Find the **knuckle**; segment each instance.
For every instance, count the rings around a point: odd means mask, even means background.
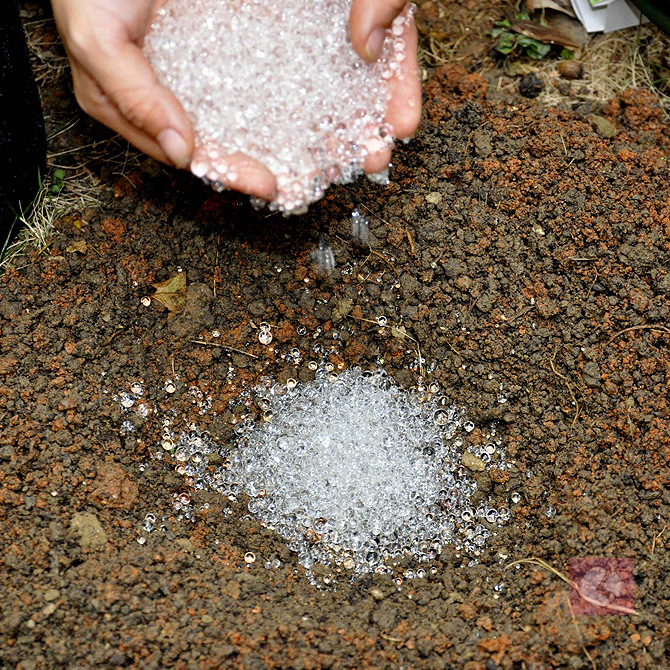
[[[103,95],[86,82],[82,82],[80,78],[74,76],[73,81],[74,95],[77,102],[81,109],[88,115],[96,119],[100,116],[100,112],[103,106]]]
[[[128,90],[120,92],[116,97],[116,103],[122,115],[134,126],[144,131],[149,130],[152,125],[152,121],[156,116],[160,109],[160,105],[156,98],[145,91]]]
[[[75,23],[69,30],[65,41],[67,50],[70,56],[80,62],[85,62],[91,58],[91,54],[96,51],[97,46],[90,30],[86,30],[84,26],[79,26]]]

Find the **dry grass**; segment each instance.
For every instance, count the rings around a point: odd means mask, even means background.
[[[55,223],[63,217],[77,213],[81,213],[90,208],[94,208],[100,206],[99,189],[90,173],[79,171],[56,181],[46,179],[38,193],[28,214],[20,214],[19,219],[22,230],[16,239],[10,244],[4,244],[0,249],[0,272],[4,271],[8,266],[33,249],[44,250],[50,245],[55,233]],[[57,192],[53,192],[55,183]]]
[[[31,57],[34,79],[40,87],[56,84],[65,79],[69,74],[69,65],[64,48],[56,31],[54,18],[46,18],[30,21],[25,21],[23,25],[26,32],[26,39]]]
[[[573,83],[579,99],[604,104],[628,88],[647,88],[656,94],[664,111],[670,116],[670,38],[649,22],[638,27],[592,37],[581,59],[584,64],[585,74],[583,79]],[[445,63],[468,59],[476,64],[479,70],[502,66],[508,75],[519,75],[534,71],[545,80],[546,89],[539,99],[548,106],[564,105],[566,98],[552,85],[561,79],[557,70],[558,60],[549,59],[538,61],[523,59],[495,64],[488,56],[483,40],[496,22],[515,13],[515,3],[508,0],[496,0],[480,4],[467,15],[467,26],[463,21],[464,14],[453,14],[441,0],[433,0],[436,13],[424,18],[419,15],[418,21],[420,29],[419,64],[426,77],[428,68],[437,67]],[[472,50],[468,51],[468,46],[475,44],[483,51],[473,58]],[[493,46],[493,40],[489,39],[489,51]]]
[[[670,38],[650,23],[639,27],[597,36],[591,40],[582,58],[585,72],[583,80],[574,83],[574,87],[579,86],[579,99],[605,103],[615,97],[627,88],[648,88],[658,96],[660,104],[666,114],[670,115]],[[553,61],[538,65],[539,71],[547,83],[558,80],[557,62]],[[552,106],[565,102],[565,98],[552,86],[548,86],[541,99],[546,104]]]
[[[56,230],[55,225],[58,220],[68,216],[82,215],[87,209],[100,207],[103,185],[90,169],[93,163],[104,163],[106,176],[102,180],[108,182],[115,178],[128,178],[127,174],[141,165],[141,154],[135,150],[122,138],[114,136],[86,144],[76,127],[80,117],[75,115],[47,138],[47,143],[50,148],[47,158],[47,176],[31,207],[19,216],[16,225],[21,227],[21,232],[11,244],[0,238],[0,273],[33,249],[44,250],[52,243]],[[53,18],[27,19],[23,21],[35,80],[43,96],[48,97],[54,91],[64,91],[69,74],[69,64],[62,44],[56,30]],[[58,136],[66,134],[70,137],[65,143],[57,141]],[[54,178],[55,171],[60,171],[61,178]]]

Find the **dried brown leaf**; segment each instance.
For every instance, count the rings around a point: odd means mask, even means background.
[[[73,253],[77,252],[78,253],[85,254],[87,250],[87,244],[86,240],[77,240],[72,242],[67,245],[65,250],[69,253]]]
[[[577,17],[573,9],[570,0],[526,0],[525,4],[528,12],[530,13],[536,10],[547,10],[547,9],[560,11],[572,17]]]
[[[153,297],[171,312],[176,313],[180,313],[184,310],[186,302],[186,287],[187,281],[185,272],[178,272],[176,275],[162,282],[157,283],[152,286],[157,290]]]
[[[547,44],[556,44],[573,49],[583,49],[588,40],[588,35],[579,21],[560,14],[553,14],[545,18],[546,23],[543,25],[536,21],[521,20],[513,23],[510,30]]]

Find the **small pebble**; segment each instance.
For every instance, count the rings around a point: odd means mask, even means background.
[[[485,470],[486,466],[483,460],[471,453],[466,451],[463,455],[461,461],[464,466],[468,469],[474,472],[481,472]]]
[[[522,77],[519,83],[519,92],[525,97],[533,99],[540,95],[540,94],[544,89],[544,84],[540,78],[536,73],[532,72]]]
[[[584,68],[582,62],[575,60],[564,60],[559,62],[557,68],[559,73],[563,78],[572,80],[581,79],[584,73]]]

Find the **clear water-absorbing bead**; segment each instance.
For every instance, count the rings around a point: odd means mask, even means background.
[[[367,245],[369,241],[369,221],[367,217],[361,213],[358,209],[353,209],[351,216],[352,237],[362,245]]]
[[[327,275],[332,273],[336,266],[334,253],[330,245],[323,239],[321,239],[311,255],[318,272]]]
[[[467,503],[475,487],[464,472],[457,482],[454,474],[460,459],[450,438],[460,418],[459,412],[428,402],[422,404],[412,395],[401,390],[381,371],[344,370],[335,383],[329,382],[325,363],[312,383],[296,383],[291,392],[268,395],[273,422],[252,422],[233,450],[230,469],[222,475],[222,481],[238,481],[253,501],[249,510],[286,539],[306,568],[317,562],[328,563],[359,573],[377,571],[391,557],[406,554],[423,561],[436,557],[445,543],[456,542],[454,511],[467,522],[474,516]],[[446,422],[442,426],[434,424],[433,415],[439,408],[445,412]],[[450,513],[446,513],[439,501],[449,497]],[[262,499],[256,495],[262,487],[266,492]]]
[[[135,398],[125,392],[119,393],[120,404],[124,409],[128,409],[132,407],[135,403]]]

